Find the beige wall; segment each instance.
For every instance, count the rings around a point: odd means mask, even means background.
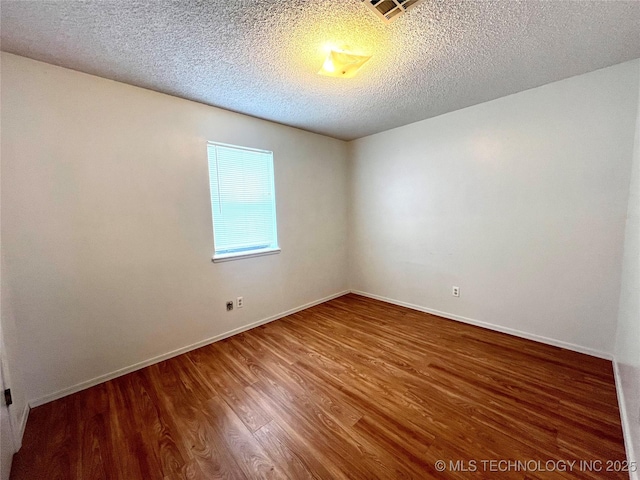
[[[624,250],[616,348],[615,353],[619,397],[629,461],[640,462],[640,294],[640,103],[636,125],[632,172],[626,223]],[[632,478],[639,479],[640,474],[636,471]]]
[[[350,288],[453,318],[601,356],[613,355],[620,287],[620,273],[638,95],[638,60],[551,84],[350,142]],[[453,285],[461,287],[461,297],[452,297]]]
[[[74,386],[346,290],[346,146],[344,142],[4,53],[2,59],[2,249],[7,265],[2,277],[11,283],[28,398],[36,405]],[[274,151],[274,157],[280,254],[216,264],[211,262],[213,247],[206,144],[209,140]],[[244,295],[245,307],[227,314],[224,302]]]

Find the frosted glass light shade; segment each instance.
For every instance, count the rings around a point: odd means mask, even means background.
[[[349,78],[354,77],[359,70],[372,56],[355,55],[351,53],[339,51],[331,50],[328,56],[318,74],[334,77]]]

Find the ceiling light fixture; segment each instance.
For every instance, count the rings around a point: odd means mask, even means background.
[[[359,70],[372,56],[359,55],[344,51],[331,50],[318,74],[332,77],[349,78],[354,77]]]

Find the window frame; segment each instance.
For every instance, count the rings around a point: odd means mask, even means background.
[[[209,197],[211,209],[212,231],[214,252],[212,256],[212,262],[217,263],[275,254],[281,253],[278,237],[277,207],[275,183],[275,164],[273,151],[253,148],[236,145],[213,141],[207,141],[207,161],[209,173],[209,179],[211,179],[211,169],[212,165],[209,159],[209,146],[218,146],[237,150],[241,150],[266,154],[270,154],[271,166],[271,191],[273,198],[273,207],[275,246],[270,246],[266,248],[235,252],[216,254],[215,233],[215,217],[213,209],[213,200],[212,196],[211,185],[209,191]]]

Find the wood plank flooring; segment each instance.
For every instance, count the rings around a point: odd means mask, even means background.
[[[625,455],[611,362],[471,326],[351,294],[31,410],[22,448],[15,458],[11,479],[159,479],[323,479],[488,478],[629,478],[625,472],[606,472],[607,461],[625,461]],[[546,461],[591,461],[591,472],[575,464],[572,471],[543,471],[559,466]],[[497,460],[521,460],[520,468]],[[445,460],[447,469],[439,473],[436,461]],[[459,468],[476,471],[452,471],[457,460]]]

